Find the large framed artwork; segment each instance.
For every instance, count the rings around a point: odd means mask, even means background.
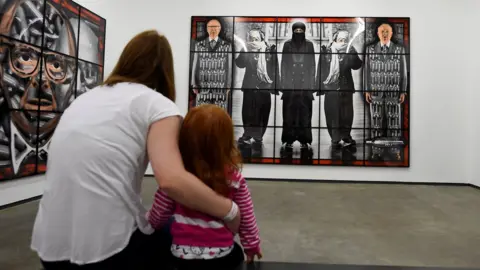
[[[228,111],[234,122],[236,139],[245,163],[321,165],[409,167],[410,49],[410,18],[352,17],[258,17],[226,16],[212,17],[192,16],[189,81],[189,108],[203,104],[216,104]]]
[[[0,60],[1,64],[0,99],[0,181],[37,174],[45,172],[48,156],[48,146],[56,126],[64,111],[76,97],[98,85],[103,79],[103,70],[106,20],[72,1],[66,0],[2,0],[0,4]]]

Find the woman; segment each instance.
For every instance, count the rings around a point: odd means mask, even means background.
[[[167,238],[159,232],[155,233],[145,218],[146,210],[142,204],[140,192],[142,179],[149,159],[159,187],[174,200],[190,208],[224,220],[232,231],[237,232],[240,218],[237,205],[230,200],[218,195],[186,170],[183,165],[177,142],[181,119],[180,113],[175,103],[175,90],[172,51],[166,38],[153,30],[139,33],[126,45],[114,70],[102,85],[80,96],[64,113],[53,136],[49,149],[48,169],[46,175],[46,186],[36,219],[32,239],[32,249],[37,251],[46,270],[55,269],[147,269],[152,262],[159,266],[165,264],[167,250],[161,248],[170,246]]]

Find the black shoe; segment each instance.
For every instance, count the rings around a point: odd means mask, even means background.
[[[300,147],[301,149],[301,150],[305,149],[309,149],[312,147],[307,143],[302,143]]]
[[[343,139],[344,145],[345,146],[352,146],[356,145],[356,141],[350,138],[346,138],[348,139]]]
[[[263,142],[262,140],[254,140],[252,144],[252,147],[257,148],[262,148]]]
[[[332,149],[340,149],[342,148],[342,144],[338,141],[332,141],[331,144]]]
[[[241,136],[238,140],[238,144],[241,145],[250,145],[251,143],[250,138],[242,136],[242,138]]]
[[[259,143],[263,143],[263,138],[253,138],[254,140],[254,142]]]
[[[284,149],[287,151],[293,151],[293,144],[291,143],[287,143],[284,145]]]

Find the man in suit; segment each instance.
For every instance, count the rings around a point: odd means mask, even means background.
[[[370,105],[372,122],[370,127],[374,129],[373,134],[373,138],[386,136],[389,137],[399,137],[400,133],[398,129],[402,129],[401,120],[401,105],[405,100],[407,89],[408,80],[407,75],[407,64],[405,50],[403,46],[392,41],[393,29],[391,25],[387,23],[382,23],[377,29],[377,33],[379,41],[367,47],[365,67],[366,100]]]
[[[280,86],[282,93],[283,107],[283,127],[281,139],[286,151],[293,150],[293,143],[298,140],[300,142],[302,150],[311,149],[312,137],[311,121],[312,121],[313,90],[315,90],[315,63],[314,46],[312,42],[306,39],[305,35],[306,25],[301,22],[297,22],[292,25],[292,39],[285,42],[282,53],[281,67]]]
[[[231,43],[221,38],[220,35],[222,28],[220,20],[213,18],[208,21],[206,25],[208,36],[195,44],[193,64],[192,63],[191,86],[196,97],[195,102],[196,106],[203,104],[215,104],[220,106],[227,110],[229,105],[227,96],[231,86],[232,48]]]
[[[393,27],[388,23],[382,23],[377,28],[377,33],[379,41],[367,47],[366,52],[365,70],[364,70],[366,90],[365,97],[370,106],[372,135],[373,139],[384,138],[398,138],[402,137],[402,118],[401,105],[404,101],[407,93],[408,79],[407,71],[406,50],[402,45],[392,41],[393,31]],[[373,147],[374,156],[381,156],[382,149]],[[392,148],[393,154],[399,158],[399,149]]]
[[[243,49],[235,60],[235,64],[240,68],[245,68],[245,72],[242,87],[243,96],[242,113],[242,119],[244,128],[244,132],[238,141],[240,145],[248,145],[253,137],[253,147],[261,147],[263,141],[263,137],[267,128],[271,109],[271,95],[275,90],[274,80],[278,77],[277,58],[276,46],[266,42],[264,34],[261,30],[253,29],[247,33],[247,42],[246,47],[248,52]]]
[[[337,31],[333,36],[333,41],[327,48],[323,48],[317,71],[317,80],[320,85],[321,93],[325,95],[324,106],[327,128],[331,138],[332,148],[338,148],[341,146],[340,141],[344,141],[344,146],[353,145],[357,144],[351,135],[351,131],[354,117],[353,96],[355,89],[352,74],[352,70],[357,70],[361,67],[363,63],[353,45],[349,50],[347,55],[347,49],[350,33],[345,30]]]

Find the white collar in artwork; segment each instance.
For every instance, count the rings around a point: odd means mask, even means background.
[[[212,42],[210,41],[215,40],[215,42],[218,42],[218,35],[217,37],[213,39],[209,37],[209,42]]]
[[[388,43],[384,44],[383,42],[379,42],[381,43],[381,47],[385,46],[386,44],[387,48],[390,48],[391,42],[392,41],[388,41]]]

